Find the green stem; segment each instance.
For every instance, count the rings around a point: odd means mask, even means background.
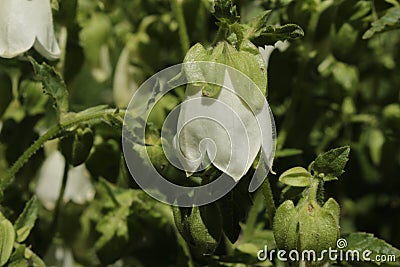
[[[64,76],[65,58],[66,54],[66,50],[68,38],[68,32],[67,27],[63,26],[60,30],[60,39],[59,37],[60,50],[62,51],[61,56],[57,65],[57,68],[59,72],[62,76]]]
[[[264,180],[264,181],[262,185],[261,184],[261,189],[265,199],[266,207],[267,212],[269,220],[271,225],[273,225],[273,220],[276,210],[270,183],[268,177]]]
[[[65,163],[62,181],[61,185],[60,190],[56,204],[54,212],[53,219],[51,227],[51,233],[53,237],[55,233],[56,232],[59,219],[59,216],[66,188],[67,181],[68,177],[69,169],[69,165],[67,161],[65,159]]]
[[[308,199],[313,201],[317,201],[318,197],[319,181],[319,179],[314,178],[312,181],[308,191]]]
[[[115,109],[108,109],[106,110],[102,110],[92,113],[79,113],[72,117],[64,121],[59,124],[53,126],[43,135],[38,139],[22,154],[8,171],[6,175],[0,181],[0,194],[12,183],[14,179],[16,174],[24,165],[44,144],[44,143],[53,138],[65,129],[81,123],[86,123],[97,120],[102,119],[106,114],[112,115],[115,113]]]
[[[256,226],[257,218],[260,208],[261,204],[262,206],[263,197],[260,191],[257,191],[255,195],[254,201],[254,205],[251,208],[247,217],[245,228],[243,231],[242,235],[242,239],[244,243],[248,241],[252,240],[254,232]]]
[[[19,85],[19,81],[21,74],[20,70],[18,69],[16,69],[9,72],[10,74],[12,85],[12,93],[15,100],[18,100],[19,95],[19,91],[18,89]]]
[[[171,0],[171,5],[173,13],[174,13],[179,26],[179,33],[181,44],[183,55],[185,55],[188,50],[189,50],[190,46],[189,38],[186,25],[183,11],[182,6],[182,1],[180,0]]]
[[[226,35],[228,31],[229,30],[225,27],[224,26],[220,26],[215,37],[213,42],[213,46],[215,46],[218,42],[226,39]]]

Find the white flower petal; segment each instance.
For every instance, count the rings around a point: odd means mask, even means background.
[[[258,48],[261,55],[265,62],[267,67],[268,67],[270,57],[272,53],[275,49],[277,49],[281,52],[285,51],[290,45],[290,43],[286,40],[284,41],[278,41],[273,45],[265,45],[264,48],[260,47]]]
[[[274,46],[281,52],[285,51],[290,45],[289,41],[287,40],[283,41],[277,41]]]
[[[49,59],[56,59],[60,56],[61,52],[56,40],[53,27],[53,22],[50,1],[48,0],[28,0],[31,2],[35,2],[34,10],[30,11],[34,13],[34,20],[37,21],[35,36],[36,38],[34,45],[35,48],[40,54]],[[21,1],[27,1],[23,0]]]
[[[2,0],[0,7],[0,56],[6,58],[12,58],[28,50],[33,46],[35,39],[35,27],[37,23],[36,21],[32,21],[34,17],[32,10],[35,4],[35,1],[19,0]]]
[[[61,53],[55,38],[53,27],[51,8],[49,0],[3,0],[0,4],[0,57],[11,58],[16,56],[25,52],[34,46],[37,51],[45,57],[49,59],[57,59]]]
[[[135,71],[137,74],[136,66],[131,66],[129,60],[130,62],[130,50],[131,50],[128,44],[122,51],[117,63],[115,71],[113,87],[113,91],[114,101],[119,108],[126,108],[134,93],[139,87],[135,79]]]
[[[188,85],[186,102],[190,104],[182,105],[178,121],[178,132],[181,128],[179,135],[179,146],[183,155],[180,160],[187,171],[194,172],[202,164],[206,164],[205,152],[208,155],[214,166],[231,176],[236,182],[248,171],[260,149],[261,143],[261,136],[257,121],[253,113],[245,106],[240,98],[233,92],[223,87],[220,93],[216,100],[215,99],[201,96],[201,89],[194,93]],[[229,76],[228,72],[225,72],[224,87],[233,88],[232,82]],[[204,117],[199,120],[199,116]]]
[[[267,67],[268,67],[269,60],[270,56],[275,48],[274,46],[270,45],[265,45],[264,48],[260,47],[259,46],[259,51],[261,55],[264,60]]]
[[[56,151],[51,153],[45,161],[39,173],[39,179],[36,188],[36,193],[38,197],[47,209],[53,209],[59,195],[61,186],[65,160],[59,151]],[[74,203],[81,204],[93,198],[94,194],[94,188],[90,181],[89,176],[84,166],[83,165],[72,169],[70,169],[63,200],[66,202],[72,200]]]

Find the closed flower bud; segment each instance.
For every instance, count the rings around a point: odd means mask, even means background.
[[[191,247],[201,254],[209,254],[213,253],[219,244],[222,233],[222,220],[217,204],[208,204],[210,205],[199,207],[198,206],[191,208],[183,208],[173,207],[174,220],[178,230],[182,236]]]
[[[315,252],[315,258],[310,258],[309,261],[315,261],[320,260],[321,250],[335,249],[339,231],[339,205],[332,197],[321,207],[314,199],[302,199],[295,208],[291,200],[285,201],[277,210],[274,219],[274,235],[278,248],[286,251],[295,250],[301,254],[302,251],[309,250]]]

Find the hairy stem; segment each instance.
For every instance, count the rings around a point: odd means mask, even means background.
[[[183,11],[182,6],[182,1],[180,0],[172,0],[171,3],[172,10],[175,15],[177,21],[179,26],[179,34],[183,55],[185,55],[188,50],[189,50],[190,46],[189,38],[186,25]]]
[[[49,140],[50,140],[59,134],[65,129],[81,123],[87,123],[104,118],[107,114],[111,115],[117,112],[113,109],[108,109],[90,113],[84,113],[86,112],[79,113],[72,117],[67,119],[59,124],[53,126],[43,135],[38,139],[22,154],[8,171],[4,177],[0,181],[0,194],[12,183],[14,179],[16,174],[35,153]]]
[[[271,225],[273,225],[273,220],[276,210],[272,192],[270,183],[268,177],[264,180],[264,181],[262,185],[261,184],[261,189],[265,199],[266,207],[267,212],[269,220]]]
[[[250,241],[253,237],[253,236],[257,221],[257,217],[263,200],[263,196],[260,191],[257,191],[255,195],[254,202],[253,206],[251,208],[247,217],[246,224],[246,226],[242,233],[242,238],[243,242]]]
[[[51,233],[54,237],[55,232],[56,232],[59,219],[59,216],[65,192],[68,177],[69,169],[69,165],[67,161],[65,160],[64,172],[63,173],[62,181],[59,194],[57,200],[53,216],[53,219],[51,227]]]

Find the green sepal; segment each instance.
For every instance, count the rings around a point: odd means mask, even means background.
[[[16,232],[17,238],[17,242],[22,242],[26,240],[35,224],[38,214],[39,203],[36,197],[37,196],[33,196],[26,204],[23,211],[22,212],[19,216],[15,223],[14,227]]]
[[[336,245],[336,241],[338,237],[338,232],[339,228],[338,221],[338,217],[335,215],[338,209],[332,212],[327,207],[334,205],[331,201],[326,207],[321,207],[314,201],[310,201],[300,207],[299,208],[299,226],[298,249],[302,251],[305,250],[312,250],[319,252],[325,249],[334,248]]]
[[[281,174],[280,178],[279,176],[279,181],[284,184],[297,187],[306,187],[310,185],[310,181],[312,177],[312,176],[305,168],[301,167],[294,167],[290,169]]]
[[[281,204],[276,211],[274,218],[273,225],[273,230],[276,243],[278,248],[284,250],[288,251],[297,248],[298,228],[299,218],[298,213],[294,206],[293,202],[291,200],[287,200]]]
[[[264,99],[260,97],[260,93],[265,96],[267,93],[267,80],[266,65],[256,47],[251,42],[247,41],[242,42],[239,50],[227,42],[223,41],[217,44],[214,48],[207,50],[200,44],[196,44],[190,49],[185,58],[184,62],[189,64],[185,64],[184,69],[188,82],[194,85],[195,91],[202,90],[202,95],[209,97],[217,97],[221,90],[225,75],[225,69],[221,65],[205,64],[190,64],[196,62],[214,62],[226,65],[234,69],[227,69],[236,92],[242,97],[245,104],[249,106],[254,111],[258,111],[263,107]],[[236,74],[236,71],[240,71],[250,79],[246,79],[244,76]],[[199,81],[206,81],[209,83],[199,82]]]

